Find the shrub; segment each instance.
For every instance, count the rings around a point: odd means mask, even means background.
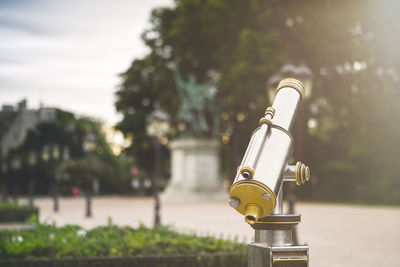
[[[0,222],[24,222],[28,220],[31,216],[38,216],[39,212],[38,208],[34,207],[31,207],[23,205],[16,205],[11,203],[5,202],[0,202]]]
[[[136,256],[114,257],[81,258],[46,259],[16,260],[10,260],[0,261],[0,267],[65,267],[69,266],[80,267],[159,267],[230,267],[245,267],[247,262],[247,258],[245,254],[210,254],[205,255],[195,255],[149,256]]]
[[[17,231],[0,231],[0,259],[18,259],[84,257],[115,257],[145,255],[153,255],[160,256],[182,254],[208,255],[217,253],[228,254],[241,254],[246,253],[246,246],[234,242],[208,237],[199,237],[175,232],[166,227],[148,228],[143,225],[135,229],[128,227],[121,227],[110,224],[104,227],[98,227],[91,230],[86,230],[76,225],[70,225],[58,227],[54,224],[44,224],[36,223],[36,228]]]

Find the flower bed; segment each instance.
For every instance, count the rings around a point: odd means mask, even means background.
[[[118,227],[109,222],[109,226],[95,228],[87,231],[79,226],[73,225],[58,227],[54,224],[41,224],[37,223],[34,229],[18,231],[0,231],[0,266],[123,266],[231,266],[245,266],[247,246],[224,240],[177,233],[165,227],[151,229],[142,225],[135,229],[128,227]]]
[[[205,267],[247,267],[247,258],[246,254],[203,254],[201,255],[170,255],[166,256],[158,255],[134,256],[116,257],[77,258],[45,259],[6,260],[0,260],[0,267],[65,267],[69,266],[80,267],[140,267]]]

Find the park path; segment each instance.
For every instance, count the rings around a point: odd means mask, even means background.
[[[300,203],[297,206],[297,211],[302,214],[302,222],[299,226],[299,238],[301,243],[307,243],[310,247],[310,266],[321,267],[360,266],[367,267],[374,266],[396,267],[400,266],[400,207],[380,207],[328,204]],[[56,221],[58,225],[71,224],[78,224],[84,227],[89,228],[100,225],[105,225],[111,216],[114,224],[136,226],[141,222],[148,226],[152,226],[153,208],[153,202],[151,198],[115,197],[96,197],[93,201],[93,218],[84,218],[84,198],[60,198],[60,213],[53,213],[51,198],[40,198],[36,200],[35,204],[40,207],[40,220]],[[202,202],[162,203],[162,223],[171,225],[183,232],[195,231],[198,235],[209,235],[232,239],[236,237],[242,242],[250,242],[253,237],[253,230],[244,222],[243,217],[230,208],[226,201],[206,201]]]

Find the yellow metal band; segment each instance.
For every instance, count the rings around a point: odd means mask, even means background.
[[[273,116],[274,118],[275,113],[275,109],[274,108],[270,106],[271,107],[267,107],[267,109],[265,111],[265,115],[270,114],[272,118]]]
[[[295,141],[293,137],[289,131],[288,131],[284,128],[280,126],[274,124],[274,125],[271,126],[271,128],[274,128],[279,130],[283,132],[291,139],[292,143],[292,153],[294,152],[295,146]]]
[[[301,185],[310,180],[310,168],[301,162],[297,162],[296,164],[295,171],[295,177],[296,183],[297,185]]]
[[[248,172],[250,175],[250,177],[245,179],[251,179],[254,175],[254,171],[255,173],[254,169],[248,166],[245,166],[241,168],[240,171],[240,172],[242,175],[242,177],[244,172]]]
[[[255,129],[253,131],[251,135],[251,138],[255,133],[256,131],[260,129],[262,124],[267,124],[271,127],[269,128],[274,128],[280,130],[286,134],[291,140],[292,144],[292,153],[294,152],[295,146],[295,141],[293,137],[289,131],[288,131],[284,128],[280,126],[273,124],[272,123],[269,119],[265,118],[261,118],[259,122],[259,126]],[[271,123],[272,125],[268,124]]]
[[[253,136],[255,132],[261,128],[259,125],[256,129],[254,129],[251,135],[251,138]]]
[[[301,171],[300,169],[301,177],[301,181],[304,185],[305,181],[305,176],[304,178],[305,174],[305,164],[301,164]]]
[[[272,121],[269,120],[271,119],[265,118],[264,117],[260,119],[259,122],[259,126],[260,128],[263,124],[267,124],[269,127],[272,127],[273,124]]]
[[[309,181],[310,177],[310,168],[307,166],[306,165],[305,174],[306,181]]]
[[[295,171],[295,175],[296,185],[300,186],[302,184],[301,181],[301,175],[300,170],[301,172],[301,167],[302,163],[301,162],[297,162],[296,164]]]
[[[279,90],[285,87],[289,87],[294,89],[298,91],[300,93],[301,97],[301,99],[303,99],[305,94],[305,88],[303,84],[298,80],[293,78],[285,78],[287,79],[283,79],[279,84],[276,91],[277,94]]]

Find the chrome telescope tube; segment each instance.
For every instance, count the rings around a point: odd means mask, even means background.
[[[254,130],[242,161],[239,167],[234,181],[230,189],[230,205],[236,209],[241,214],[245,215],[245,220],[250,224],[256,223],[258,219],[269,215],[275,208],[278,196],[282,186],[285,174],[288,172],[295,173],[297,184],[303,183],[309,176],[309,169],[304,164],[300,164],[296,170],[291,169],[288,164],[290,156],[294,148],[294,140],[290,133],[294,120],[297,109],[305,93],[305,89],[301,82],[292,78],[288,78],[281,81],[278,85],[275,98],[272,107],[268,107],[263,118],[260,119],[258,128]]]

